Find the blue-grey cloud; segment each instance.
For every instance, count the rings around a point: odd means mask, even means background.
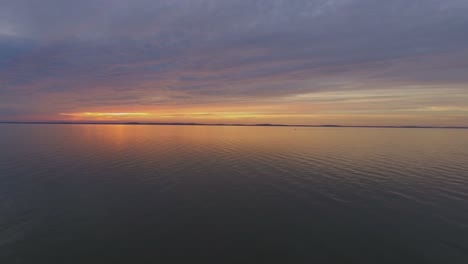
[[[54,108],[46,104],[53,101],[57,110],[75,107],[79,105],[134,104],[151,105],[205,103],[220,101],[249,101],[256,98],[274,98],[314,92],[398,88],[433,85],[440,87],[459,88],[468,86],[468,15],[468,2],[463,0],[374,1],[370,0],[259,0],[245,1],[223,0],[88,0],[78,1],[46,0],[40,1],[26,0],[0,1],[0,106],[17,102],[17,110],[27,103],[31,111],[37,110],[54,112]]]

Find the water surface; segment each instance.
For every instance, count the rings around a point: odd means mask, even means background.
[[[0,129],[0,263],[197,263],[323,263],[468,263],[468,130],[428,129],[245,127],[90,125],[39,125],[1,124]]]

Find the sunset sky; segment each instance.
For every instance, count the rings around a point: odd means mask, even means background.
[[[468,0],[208,0],[0,0],[0,121],[49,121],[68,120],[227,123],[339,124],[346,125],[409,125],[468,126]]]

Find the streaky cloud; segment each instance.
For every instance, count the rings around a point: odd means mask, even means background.
[[[181,109],[222,104],[236,110],[234,104],[244,107],[257,103],[268,104],[277,111],[276,106],[287,105],[291,109],[291,99],[310,94],[344,93],[342,100],[351,100],[365,91],[371,95],[366,103],[369,113],[378,112],[379,90],[391,91],[387,96],[394,98],[411,98],[386,109],[388,113],[410,109],[423,109],[428,118],[439,109],[459,108],[463,106],[459,99],[466,97],[468,62],[468,2],[455,0],[402,1],[338,0],[262,0],[244,1],[222,0],[176,0],[152,1],[97,0],[71,1],[41,0],[0,1],[0,116],[13,118],[33,116],[37,113],[59,119],[59,113],[93,112],[105,108],[123,108],[119,112],[126,112],[128,108],[160,109],[177,107]],[[354,113],[360,106],[335,103],[336,111]],[[301,104],[331,103],[318,95],[315,99],[302,97]],[[410,95],[414,89],[428,92],[429,98],[422,92],[416,96]],[[303,114],[312,114],[312,107],[302,108]],[[440,96],[433,93],[434,87],[447,94]],[[286,106],[280,111],[288,112]]]

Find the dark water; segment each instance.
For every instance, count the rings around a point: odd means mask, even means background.
[[[303,129],[272,127],[125,126],[87,125],[0,125],[0,263],[48,263],[339,263],[468,263],[468,130],[412,129],[317,128]]]

